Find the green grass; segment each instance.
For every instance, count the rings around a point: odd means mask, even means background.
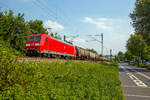
[[[48,100],[46,99],[67,100],[99,100],[124,100],[123,95],[121,87],[121,84],[118,75],[118,70],[117,65],[109,63],[105,63],[99,64],[101,63],[81,62],[69,62],[71,61],[60,63],[56,62],[50,63],[18,63],[12,61],[10,65],[11,71],[5,75],[7,70],[9,70],[10,69],[3,68],[3,76],[1,73],[0,80],[4,82],[0,82],[0,99],[16,99],[20,100],[25,99],[31,100],[36,99],[42,100],[40,99]],[[2,64],[4,68],[5,67],[4,62],[2,63],[1,61],[1,66]]]
[[[22,55],[21,53],[11,48],[0,41],[0,100],[9,100],[7,99],[14,100],[36,100],[34,99],[43,100],[49,100],[47,99],[54,100],[124,100],[123,94],[120,81],[118,76],[118,68],[116,64],[110,63],[103,63],[81,62],[75,62],[71,61],[61,62],[55,62],[47,63],[49,62],[33,63],[28,63],[26,62],[20,63],[15,60],[17,56]]]

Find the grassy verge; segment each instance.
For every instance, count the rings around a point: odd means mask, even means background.
[[[11,48],[10,48],[2,43],[0,43],[0,100],[11,99],[20,100],[24,99],[31,100],[37,99],[39,100],[43,99],[45,100],[49,99],[64,100],[70,99],[77,100],[88,100],[86,99],[95,100],[123,100],[123,95],[118,75],[118,69],[116,64],[110,63],[103,63],[79,62],[72,62],[68,61],[64,62],[52,62],[50,63],[46,62],[36,63],[26,62],[20,63],[13,59],[22,54],[15,50]]]
[[[69,99],[78,100],[84,100],[88,99],[93,100],[123,100],[123,95],[118,75],[118,70],[117,65],[109,63],[103,63],[101,64],[97,63],[83,62],[85,63],[79,62],[67,62],[59,63],[55,62],[51,63],[17,63],[14,61],[7,61],[1,60],[0,75],[0,99],[19,99],[17,100],[26,99],[46,99],[44,100],[50,99],[65,100]]]

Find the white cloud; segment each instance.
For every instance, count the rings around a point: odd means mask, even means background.
[[[44,27],[47,28],[52,28],[52,31],[60,31],[64,30],[64,26],[61,26],[63,25],[56,23],[58,22],[54,22],[50,20],[46,20],[48,21],[44,22]]]
[[[85,17],[84,20],[86,22],[91,23],[95,23],[93,19],[89,17]]]
[[[88,39],[85,37],[78,37],[74,39],[73,42],[74,45],[84,48],[91,48],[86,45],[88,45],[86,41]]]
[[[108,18],[110,19],[106,18],[97,18],[97,20],[102,21],[112,21],[113,19]]]
[[[85,39],[81,38],[77,38],[72,41],[75,43],[85,43],[86,42]]]
[[[126,42],[128,39],[131,33],[135,32],[134,31],[131,25],[130,24],[130,19],[128,17],[112,18],[102,18],[104,17],[97,18],[85,17],[84,20],[84,22],[88,23],[94,26],[95,26],[97,27],[92,30],[97,30],[98,32],[102,32],[104,35],[104,49],[105,47],[104,52],[106,54],[108,54],[110,49],[114,50],[113,51],[113,54],[117,54],[119,50],[120,51],[124,51],[126,50],[125,45],[126,47]],[[96,44],[95,45],[95,49],[100,52],[99,43],[92,42],[94,43]],[[92,45],[92,43],[88,45],[90,46],[88,47],[94,46],[94,44]]]
[[[103,30],[112,30],[113,29],[111,25],[111,23],[107,23],[112,21],[112,19],[103,18],[99,18],[95,19],[89,17],[85,17],[84,19],[84,23],[85,22],[96,25],[97,27]]]

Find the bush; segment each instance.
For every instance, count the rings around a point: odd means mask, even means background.
[[[18,63],[14,66],[16,70],[11,71],[12,73],[13,74],[8,74],[13,76],[13,78],[8,77],[7,80],[15,80],[14,84],[10,86],[5,87],[0,93],[1,94],[0,98],[5,99],[58,99],[64,100],[69,99],[76,99],[74,100],[87,99],[110,100],[123,100],[123,96],[122,92],[121,85],[118,75],[118,69],[116,64],[110,63],[104,63],[100,64],[98,63],[82,62],[78,63],[74,62],[64,62],[60,63],[56,62],[48,63],[44,62],[42,63]]]
[[[5,90],[9,87],[14,85],[15,84],[25,84],[26,79],[23,78],[27,78],[23,76],[24,70],[24,65],[20,63],[17,62],[17,57],[11,54],[6,51],[1,51],[0,54],[0,58],[1,56],[0,61],[0,90],[4,91]]]
[[[150,69],[150,65],[146,64],[142,64],[140,65],[143,69],[144,68]]]
[[[21,53],[9,47],[8,48],[8,44],[4,44],[4,42],[2,41],[0,41],[0,90],[3,91],[8,90],[6,89],[16,84],[25,84],[27,79],[27,77],[23,77],[25,76],[23,74],[25,70],[24,69],[24,65],[23,63],[19,63],[17,62],[17,58],[20,54],[21,56]]]

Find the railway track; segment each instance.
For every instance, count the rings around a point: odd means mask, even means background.
[[[23,57],[19,57],[17,60],[17,61],[22,62],[60,62],[71,61],[82,62],[86,62],[90,60],[82,60],[68,59],[54,58],[38,57],[29,57],[25,56]]]

